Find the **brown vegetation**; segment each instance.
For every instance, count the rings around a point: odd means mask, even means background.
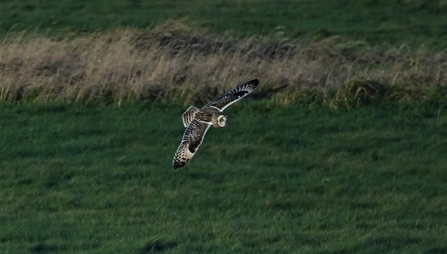
[[[132,99],[146,99],[167,102],[174,101],[191,102],[205,101],[241,82],[257,77],[262,81],[261,89],[267,91],[287,85],[279,97],[284,102],[300,97],[303,88],[320,88],[325,92],[329,88],[340,89],[334,96],[335,100],[346,100],[340,92],[347,91],[360,81],[375,80],[350,93],[358,98],[367,93],[374,93],[378,88],[374,84],[397,85],[401,87],[426,87],[445,86],[447,79],[445,52],[432,53],[422,49],[412,50],[404,46],[385,51],[357,43],[339,43],[335,36],[315,43],[301,43],[297,41],[261,38],[241,39],[212,36],[177,23],[173,23],[149,30],[116,29],[105,34],[92,34],[88,36],[62,36],[50,38],[25,32],[7,37],[0,44],[0,101],[9,102],[24,100],[41,101],[57,100],[87,104],[96,103],[122,102]]]

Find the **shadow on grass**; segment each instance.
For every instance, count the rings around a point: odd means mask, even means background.
[[[423,252],[426,254],[447,254],[447,247],[436,247],[438,248],[434,248],[427,250],[429,251]]]
[[[177,243],[166,241],[168,242],[166,242],[158,240],[156,241],[147,243],[140,251],[139,253],[141,254],[156,253],[161,253],[169,250],[173,248],[177,245]]]
[[[29,250],[31,254],[46,253],[58,253],[58,251],[62,251],[60,250],[62,249],[57,246],[44,244],[43,243],[39,243],[34,246],[29,248]]]

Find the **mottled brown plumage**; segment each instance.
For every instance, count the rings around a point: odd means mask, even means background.
[[[218,128],[225,127],[228,117],[221,112],[230,105],[241,99],[253,91],[259,84],[259,79],[255,79],[238,86],[234,89],[219,97],[206,105],[200,110],[193,106],[189,107],[182,116],[183,123],[186,128],[181,142],[174,156],[173,163],[173,168],[176,169],[185,166],[188,161],[193,157],[202,142],[205,135],[210,126]]]
[[[200,112],[200,109],[196,108],[198,107],[190,106],[184,113],[182,116],[182,120],[183,120],[184,127],[188,127],[188,126],[194,119],[195,115],[199,112]]]

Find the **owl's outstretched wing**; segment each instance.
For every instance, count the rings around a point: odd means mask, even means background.
[[[205,106],[213,106],[219,108],[220,111],[222,111],[229,106],[234,103],[241,99],[250,93],[257,87],[259,83],[259,79],[255,79],[240,85],[225,94],[220,96],[209,103]]]
[[[185,166],[188,161],[194,156],[203,140],[204,136],[211,125],[210,124],[198,122],[197,120],[193,120],[186,129],[183,136],[182,140],[174,156],[173,163],[173,168],[176,169]]]

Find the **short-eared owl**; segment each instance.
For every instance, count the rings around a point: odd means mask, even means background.
[[[185,166],[188,161],[192,158],[197,151],[207,131],[211,125],[214,127],[225,127],[228,117],[221,112],[230,105],[243,98],[255,89],[259,83],[259,79],[255,79],[238,86],[234,89],[221,96],[218,97],[206,105],[201,109],[191,106],[185,111],[182,117],[184,126],[186,127],[182,140],[174,156],[173,163],[173,168],[176,169]]]

